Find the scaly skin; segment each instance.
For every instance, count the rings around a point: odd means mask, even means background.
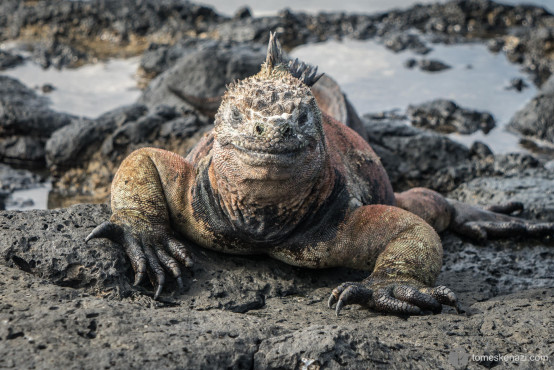
[[[160,149],[146,148],[136,151],[123,161],[112,183],[112,218],[94,230],[88,238],[107,237],[124,246],[136,273],[136,285],[148,273],[157,284],[155,299],[160,295],[167,271],[182,285],[180,263],[190,267],[191,260],[186,247],[177,237],[210,249],[237,254],[265,254],[293,265],[314,268],[342,266],[369,271],[369,277],[361,282],[347,282],[336,288],[329,299],[330,306],[336,303],[337,315],[344,305],[359,304],[384,312],[400,314],[418,314],[424,312],[440,312],[443,303],[458,308],[455,294],[446,287],[433,287],[442,263],[442,246],[437,232],[447,228],[453,219],[463,226],[466,211],[460,212],[458,205],[427,189],[416,189],[395,195],[379,159],[367,143],[352,130],[321,112],[309,88],[318,78],[313,69],[304,65],[285,65],[278,44],[272,34],[267,60],[259,74],[230,86],[216,115],[214,130],[204,138],[186,158]]]

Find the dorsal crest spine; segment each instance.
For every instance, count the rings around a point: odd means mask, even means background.
[[[269,75],[273,74],[275,70],[283,69],[309,87],[313,86],[323,75],[323,73],[317,74],[317,66],[312,66],[303,62],[301,62],[297,59],[289,61],[285,60],[280,42],[278,40],[275,32],[270,32],[267,54],[265,63],[261,68]]]

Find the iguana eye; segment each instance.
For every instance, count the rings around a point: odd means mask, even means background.
[[[239,108],[233,107],[231,110],[231,119],[233,124],[236,125],[242,122],[242,115],[238,109]]]

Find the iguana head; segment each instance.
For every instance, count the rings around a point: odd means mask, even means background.
[[[258,75],[230,84],[215,118],[215,133],[214,156],[224,156],[227,163],[231,161],[238,166],[242,166],[241,170],[254,169],[258,174],[265,173],[264,169],[272,169],[273,174],[295,173],[307,166],[318,166],[325,148],[322,125],[322,116],[315,99],[309,88],[322,76],[316,74],[318,68],[313,68],[297,61],[289,62],[284,59],[281,48],[274,34],[270,34],[267,57]]]

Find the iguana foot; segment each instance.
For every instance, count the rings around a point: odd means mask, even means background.
[[[176,280],[181,292],[184,286],[178,261],[186,267],[192,266],[192,260],[185,246],[169,233],[164,230],[156,230],[156,228],[152,228],[148,231],[139,233],[131,231],[131,227],[107,221],[96,227],[86,238],[85,242],[95,238],[106,238],[122,246],[129,258],[135,274],[134,287],[141,283],[147,273],[152,283],[156,288],[154,299],[158,299],[165,283],[165,274],[164,270],[170,273]]]
[[[520,236],[526,236],[536,238],[550,237],[554,236],[554,222],[540,222],[509,216],[514,212],[523,210],[523,205],[519,202],[511,202],[500,205],[490,206],[483,209],[450,199],[447,200],[453,209],[453,213],[450,226],[452,230],[460,234],[478,241],[483,241],[492,238],[506,238]]]
[[[450,289],[444,286],[416,288],[408,283],[394,283],[383,286],[383,283],[377,284],[373,284],[369,281],[360,283],[352,282],[347,282],[342,284],[333,290],[329,298],[328,303],[329,309],[336,303],[335,311],[337,316],[345,305],[357,304],[368,307],[381,312],[402,315],[418,315],[428,312],[441,313],[443,304],[454,307],[459,314],[461,312],[456,296]]]

